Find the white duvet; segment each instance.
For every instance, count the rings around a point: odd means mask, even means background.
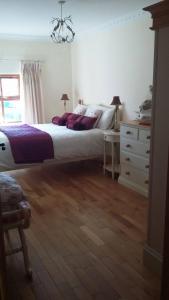
[[[51,124],[41,124],[31,125],[37,128],[48,133],[52,137],[54,149],[54,157],[56,161],[69,161],[77,160],[81,158],[86,158],[103,155],[103,130],[97,128],[85,131],[77,131],[71,130],[63,126],[59,126],[49,123]],[[7,137],[0,131],[0,143],[5,143],[6,148],[5,152],[0,149],[0,170],[16,169],[17,168],[25,167],[27,165],[19,164],[15,164],[11,151],[10,145]],[[54,160],[50,160],[51,163]]]

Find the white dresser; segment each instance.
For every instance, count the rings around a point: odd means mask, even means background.
[[[148,196],[149,183],[149,167],[150,145],[150,130],[151,132],[150,126],[144,126],[140,125],[136,122],[128,122],[127,123],[123,122],[121,123],[120,136],[120,159],[121,169],[120,176],[118,181],[122,184],[137,191],[145,196]]]

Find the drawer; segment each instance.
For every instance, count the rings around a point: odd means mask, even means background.
[[[132,167],[125,164],[122,164],[121,167],[121,176],[125,177],[128,181],[134,182],[135,184],[139,185],[144,188],[148,190],[149,184],[149,175],[146,173],[142,171]]]
[[[150,141],[151,135],[151,131],[149,130],[140,129],[139,132],[139,141],[143,142],[146,143],[144,142],[149,143]]]
[[[122,150],[120,157],[120,162],[125,164],[129,166],[137,168],[147,173],[149,172],[149,160],[133,154],[127,152],[123,152]]]
[[[125,151],[129,152],[149,158],[150,150],[150,144],[145,143],[145,144],[135,141],[123,138],[122,136],[120,141],[121,151]]]
[[[120,129],[120,134],[124,137],[136,140],[138,139],[138,128],[126,126],[122,125]]]

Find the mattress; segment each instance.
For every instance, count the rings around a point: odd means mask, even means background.
[[[50,123],[48,124],[37,124],[32,126],[41,130],[48,133],[52,137],[54,150],[54,160],[50,160],[50,162],[54,162],[80,160],[81,158],[85,159],[93,157],[102,156],[103,154],[103,130],[97,128],[89,130],[83,131],[77,131],[71,130],[64,126],[58,126]],[[0,133],[0,143],[5,143],[6,147],[5,151],[0,150],[0,171],[21,168],[27,167],[30,165],[20,164],[15,164],[8,139],[1,131]],[[49,159],[43,162],[48,164]]]

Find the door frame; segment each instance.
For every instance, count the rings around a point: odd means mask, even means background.
[[[169,155],[168,158],[168,168],[167,185],[166,198],[165,217],[165,225],[164,234],[163,251],[163,262],[162,267],[161,286],[161,300],[168,300],[169,298]]]
[[[169,298],[169,150],[168,153],[168,158],[167,181],[166,194],[165,203],[165,220],[164,231],[163,250],[163,260],[162,265],[161,286],[161,300],[168,300]],[[144,10],[151,13],[153,21],[153,23],[151,29],[158,31],[163,28],[168,27],[169,27],[169,0],[163,0],[163,1],[147,7]],[[168,145],[165,146],[168,147]]]
[[[6,271],[5,254],[4,235],[3,231],[2,222],[2,216],[1,203],[1,199],[0,202],[0,299],[5,300],[7,299],[6,279]]]

